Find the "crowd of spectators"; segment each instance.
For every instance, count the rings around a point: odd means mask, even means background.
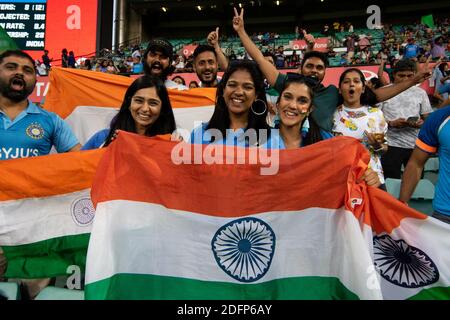
[[[450,50],[450,23],[449,19],[436,19],[435,29],[418,22],[408,26],[395,27],[389,23],[379,27],[383,37],[375,39],[371,34],[357,33],[351,22],[335,22],[329,25],[325,24],[319,35],[331,39],[338,34],[345,35],[340,43],[336,46],[342,50],[334,50],[331,40],[329,42],[327,55],[337,66],[374,65],[378,65],[384,62],[392,66],[403,58],[409,58],[424,63],[430,55],[435,62],[438,58],[445,61]],[[144,44],[135,43],[128,46],[120,46],[115,52],[105,48],[95,56],[87,58],[83,57],[76,58],[73,51],[62,49],[61,60],[56,60],[53,64],[71,68],[76,68],[106,73],[127,75],[143,73],[143,62]],[[305,50],[293,50],[287,46],[277,44],[280,34],[272,32],[259,32],[252,35],[252,39],[266,55],[272,57],[278,69],[297,69],[301,62]],[[174,55],[173,60],[174,73],[193,73],[193,55],[187,56],[178,53]],[[47,75],[53,61],[47,50],[40,60],[35,61],[40,75]],[[245,49],[238,52],[232,49],[226,51],[227,59],[232,60],[249,58]],[[295,38],[300,41],[309,36],[307,29],[298,25],[295,29]]]

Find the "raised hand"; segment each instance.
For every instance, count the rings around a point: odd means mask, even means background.
[[[305,30],[303,31],[304,33],[304,38],[308,45],[309,46],[313,46],[315,42],[315,39],[313,35],[311,34],[307,34]]]
[[[234,30],[238,33],[244,31],[244,8],[242,8],[240,13],[238,13],[238,11],[234,6],[234,11],[233,26]]]
[[[208,44],[215,47],[216,46],[219,44],[219,27],[217,27],[215,31],[210,32],[207,38]]]

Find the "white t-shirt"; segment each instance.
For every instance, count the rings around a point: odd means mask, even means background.
[[[179,84],[171,80],[167,79],[164,84],[165,84],[165,87],[169,89],[187,90],[188,90],[188,87]]]
[[[426,91],[419,87],[413,86],[394,97],[379,104],[387,121],[392,121],[400,118],[407,119],[410,117],[419,117],[422,115],[430,113],[433,111]],[[414,149],[416,140],[420,129],[409,127],[403,128],[389,128],[387,135],[387,141],[389,146],[410,149]]]
[[[380,154],[374,151],[372,147],[369,145],[365,131],[372,133],[382,133],[386,134],[388,128],[382,112],[379,108],[374,107],[364,106],[357,108],[349,108],[342,105],[335,111],[333,122],[333,134],[336,136],[348,136],[358,139],[368,150],[371,157],[369,167],[377,173],[382,184],[385,183]]]

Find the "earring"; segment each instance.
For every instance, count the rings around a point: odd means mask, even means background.
[[[307,134],[309,131],[310,127],[309,118],[309,114],[308,114],[305,119],[303,124],[301,130],[302,133]]]
[[[251,107],[251,111],[256,115],[260,115],[258,116],[265,114],[267,110],[267,106],[265,102],[264,101],[260,99],[256,99],[254,103],[253,103]],[[255,112],[254,107],[255,104],[258,103],[259,100],[259,103],[262,103],[264,107],[264,111],[259,113],[257,112]]]

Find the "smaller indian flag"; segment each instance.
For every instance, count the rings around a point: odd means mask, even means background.
[[[88,242],[95,213],[90,197],[90,189],[97,165],[104,151],[103,149],[83,152],[60,154],[31,158],[2,161],[0,167],[0,245],[7,259],[8,265],[5,277],[12,278],[40,278],[66,275],[68,266],[76,265],[84,269]]]
[[[82,145],[98,131],[110,127],[110,122],[116,114],[122,103],[126,91],[130,84],[137,79],[121,76],[67,68],[53,68],[50,74],[50,87],[45,104],[45,109],[54,112],[63,118],[71,127]],[[175,117],[177,128],[187,130],[189,134],[199,123],[209,121],[213,113],[215,101],[216,88],[199,88],[191,90],[168,89],[169,96]]]
[[[171,160],[174,143],[121,133],[100,162],[91,194],[97,211],[89,244],[86,271],[86,299],[371,299],[424,297],[449,298],[449,226],[420,214],[408,208],[384,192],[356,182],[365,170],[369,159],[367,151],[354,139],[341,137],[296,150],[281,150],[278,160],[279,170],[275,176],[260,175],[261,165],[248,164],[248,155],[237,155],[236,164],[187,164],[177,165]],[[234,147],[215,150],[224,158],[232,148],[234,157],[237,153]],[[401,247],[405,254],[401,256],[395,246]]]

